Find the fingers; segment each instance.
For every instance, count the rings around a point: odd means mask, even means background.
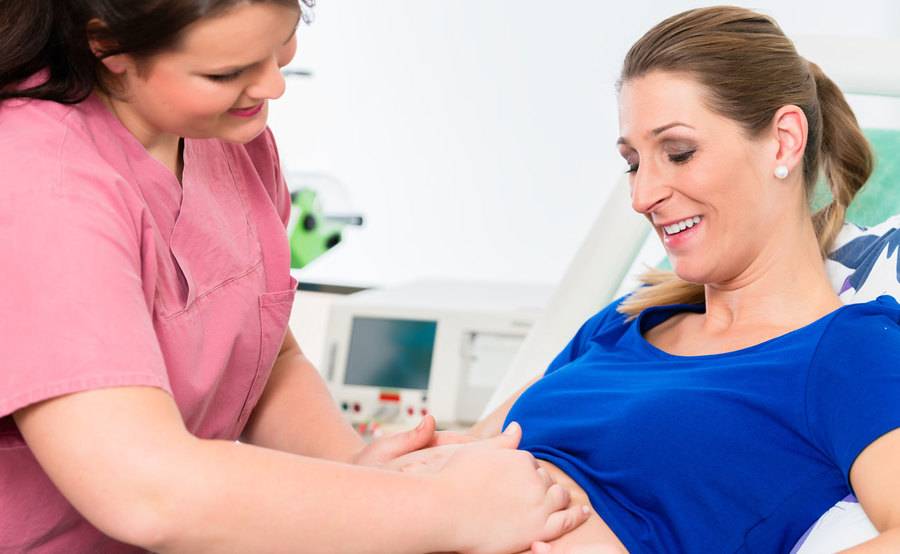
[[[542,480],[546,488],[550,488],[555,482],[546,469],[540,466],[537,470],[538,474]]]
[[[570,493],[566,488],[561,485],[554,483],[547,490],[545,498],[545,504],[549,512],[552,512],[568,508],[570,504]]]
[[[432,441],[436,431],[436,423],[434,417],[430,414],[423,417],[417,427],[412,430],[407,432],[415,441],[420,442],[424,440],[419,447],[412,449],[416,450],[425,446]]]
[[[365,465],[381,466],[398,457],[423,448],[431,441],[435,431],[435,419],[428,414],[422,420],[417,427],[412,430],[380,438],[366,447],[357,458],[356,462]]]
[[[463,433],[459,433],[448,431],[440,431],[435,433],[429,445],[430,446],[440,446],[452,444],[465,444],[477,441],[479,439],[471,435]]]
[[[380,457],[385,460],[389,460],[397,457],[420,449],[426,447],[433,437],[435,430],[435,420],[431,415],[427,415],[422,419],[417,427],[411,430],[386,437],[382,440],[379,446],[380,452]]]
[[[531,554],[552,554],[552,546],[548,543],[539,541],[532,544],[531,549]]]
[[[482,442],[505,448],[513,449],[517,448],[522,436],[522,430],[520,426],[517,422],[511,422],[503,432],[499,435]]]
[[[563,510],[557,511],[551,514],[548,519],[544,531],[545,533],[544,540],[552,540],[570,532],[585,522],[590,517],[590,509],[584,505],[576,505]],[[548,549],[546,550],[538,550],[538,552],[552,552]],[[535,552],[533,544],[532,552]]]

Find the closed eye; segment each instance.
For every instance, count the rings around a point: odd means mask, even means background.
[[[216,82],[224,82],[231,81],[239,77],[245,71],[242,69],[230,73],[224,74],[212,74],[206,75],[206,78]]]
[[[679,164],[684,163],[690,160],[696,151],[697,150],[691,150],[683,152],[669,155],[669,160],[674,163],[678,163]]]

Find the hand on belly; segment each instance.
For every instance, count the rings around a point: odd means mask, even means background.
[[[531,552],[539,554],[627,554],[627,550],[613,532],[592,508],[589,518],[586,522],[572,531],[549,544],[548,549],[543,549],[539,547]],[[570,491],[572,504],[580,504],[591,507],[588,496],[579,485],[561,470],[549,462],[538,460],[539,465],[545,468],[557,482]]]
[[[587,494],[577,483],[555,465],[542,460],[537,460],[538,464],[545,469],[554,480],[570,492],[572,505],[583,505],[591,508],[589,519],[571,532],[550,543],[548,554],[627,554],[627,551],[613,532],[592,508]],[[421,450],[397,458],[387,466],[397,470],[414,472],[421,471],[429,472],[438,471],[456,450],[466,445],[460,444],[449,444]],[[524,554],[531,554],[533,550]]]

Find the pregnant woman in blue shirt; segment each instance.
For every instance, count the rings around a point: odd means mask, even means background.
[[[841,92],[816,65],[802,58],[772,19],[741,8],[721,7],[687,11],[660,23],[635,44],[626,57],[619,87],[620,152],[627,162],[633,209],[646,216],[665,247],[675,271],[648,275],[646,286],[591,318],[541,377],[472,431],[488,437],[513,420],[525,429],[520,448],[531,451],[557,480],[568,484],[594,511],[588,523],[552,544],[534,544],[534,552],[786,553],[815,519],[852,490],[882,535],[859,549],[900,552],[900,472],[900,306],[887,296],[867,304],[843,306],[827,280],[823,259],[843,221],[845,210],[872,170],[873,156]],[[829,182],[834,202],[812,214],[808,201],[820,175]]]

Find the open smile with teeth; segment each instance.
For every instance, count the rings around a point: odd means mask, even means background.
[[[702,218],[701,216],[694,216],[663,227],[665,234],[669,236],[677,234],[687,229],[692,227],[700,222]]]

